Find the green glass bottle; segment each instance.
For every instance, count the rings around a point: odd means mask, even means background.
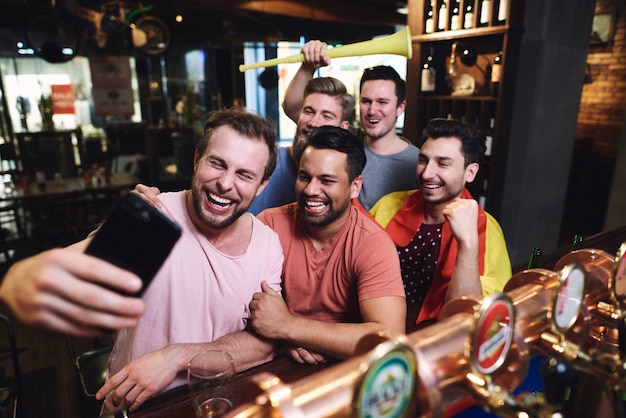
[[[574,235],[573,241],[571,249],[573,251],[578,250],[583,248],[584,242],[584,236],[580,235]]]
[[[537,268],[541,268],[543,266],[542,259],[543,252],[540,248],[536,247],[531,250],[531,255],[529,260],[527,269]]]

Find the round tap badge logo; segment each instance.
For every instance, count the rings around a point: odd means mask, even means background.
[[[511,302],[503,293],[492,299],[486,298],[478,318],[474,333],[473,343],[472,347],[473,351],[472,357],[473,363],[479,373],[486,374],[490,374],[502,365],[510,347],[513,336],[513,307]]]
[[[552,315],[554,323],[558,330],[565,333],[575,322],[579,314],[581,305],[584,298],[585,286],[585,273],[579,265],[571,265],[564,268],[559,287],[555,300]]]
[[[416,377],[416,362],[412,352],[405,350],[393,350],[371,365],[365,374],[357,393],[358,417],[365,418],[388,418],[405,416],[415,391]]]

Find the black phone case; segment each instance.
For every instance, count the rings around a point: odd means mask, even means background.
[[[96,232],[84,253],[101,258],[138,275],[144,283],[141,292],[135,295],[141,295],[160,268],[181,235],[180,227],[155,208],[134,193],[127,193],[114,207],[105,221]],[[119,293],[119,289],[113,289]]]

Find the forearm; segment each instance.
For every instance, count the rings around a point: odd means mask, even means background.
[[[269,360],[274,348],[274,341],[259,336],[255,333],[246,331],[241,331],[226,335],[210,343],[180,344],[169,345],[167,349],[176,350],[176,366],[180,372],[186,369],[189,361],[196,355],[204,351],[211,350],[222,350],[228,352],[233,359],[236,371],[239,372],[263,363]]]
[[[482,298],[482,291],[479,274],[478,253],[478,244],[474,245],[459,245],[455,266],[446,296],[446,301],[458,297],[463,296],[476,295]]]
[[[298,317],[296,317],[291,325],[284,328],[282,338],[294,345],[305,347],[307,350],[322,353],[335,358],[346,358],[354,356],[358,342],[365,336],[369,334],[377,333],[384,330],[384,326],[378,323],[371,322],[361,323],[331,323]]]
[[[297,71],[287,88],[284,96],[282,106],[285,113],[292,121],[297,122],[303,101],[303,94],[306,83],[313,78],[316,68],[304,62]]]

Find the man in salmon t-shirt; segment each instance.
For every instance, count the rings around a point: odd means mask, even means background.
[[[282,340],[286,350],[296,361],[312,363],[323,361],[326,357],[345,358],[354,355],[358,341],[365,335],[384,330],[405,333],[406,307],[398,260],[393,243],[377,223],[350,202],[359,196],[362,180],[361,173],[366,161],[362,142],[347,130],[337,127],[325,126],[317,129],[312,133],[301,158],[296,183],[297,202],[261,212],[258,217],[278,234],[285,257],[283,269],[283,297],[263,284],[263,292],[255,293],[250,306],[253,329],[265,337]]]
[[[262,282],[262,291],[254,294],[250,306],[252,328],[265,337],[282,340],[284,350],[297,362],[317,363],[325,361],[326,357],[345,358],[354,355],[357,344],[363,336],[385,330],[405,334],[406,322],[406,306],[398,259],[393,243],[387,234],[356,202],[363,180],[361,174],[366,161],[363,143],[347,130],[332,126],[321,126],[312,133],[301,157],[296,180],[296,202],[261,212],[258,217],[278,234],[285,258],[282,273],[283,297]],[[138,184],[135,190],[155,205],[159,205],[159,189]]]

